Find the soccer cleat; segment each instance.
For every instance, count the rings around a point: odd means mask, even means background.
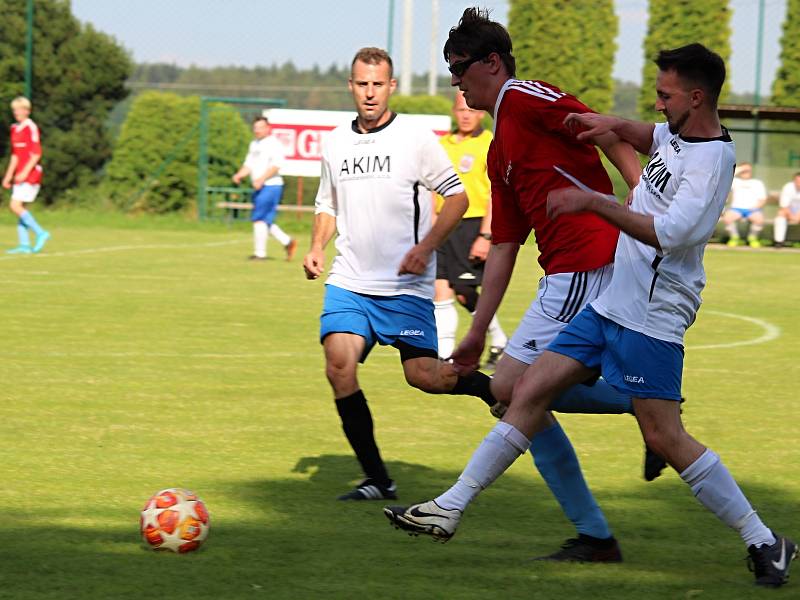
[[[662,471],[666,468],[668,462],[658,454],[653,451],[649,446],[645,445],[644,466],[644,478],[647,482],[652,481],[661,475]]]
[[[33,253],[37,253],[41,251],[51,236],[50,232],[44,231],[41,234],[37,235],[35,244],[32,250]]]
[[[296,239],[291,239],[285,248],[286,254],[286,260],[291,261],[295,255],[297,247],[297,243]]]
[[[488,355],[485,363],[483,366],[484,369],[492,370],[496,369],[497,364],[504,351],[504,347],[492,346],[489,349]]]
[[[560,550],[552,554],[532,559],[539,561],[579,562],[622,562],[622,555],[617,540],[613,537],[606,539],[598,539],[580,533],[578,538],[570,538],[562,545]]]
[[[773,545],[757,547],[753,545],[748,547],[748,568],[755,576],[757,585],[772,587],[778,587],[788,582],[790,564],[793,559],[797,557],[798,553],[797,545],[790,540],[773,532],[776,541]]]
[[[747,241],[748,245],[752,248],[759,248],[761,247],[761,243],[757,236],[753,235],[749,235],[747,239]]]
[[[727,246],[731,247],[735,247],[739,246],[741,241],[739,237],[731,237],[727,242]]]
[[[250,255],[248,258],[249,261],[263,261],[267,260],[267,256],[260,256],[253,254],[255,255]]]
[[[27,245],[20,245],[16,247],[6,251],[7,254],[28,254],[32,253],[31,247]]]
[[[431,501],[406,507],[396,506],[386,506],[383,510],[385,515],[397,529],[405,530],[411,535],[425,534],[433,537],[435,541],[447,542],[456,532],[462,513],[459,509],[443,509],[435,501]]]
[[[498,419],[502,419],[502,418],[506,412],[508,407],[502,403],[498,401],[490,408],[490,412],[492,416]]]
[[[784,248],[786,247],[786,243],[785,242],[781,242],[775,241],[773,244],[773,248],[778,249]]]
[[[396,493],[397,489],[396,484],[390,480],[388,485],[379,483],[374,480],[368,478],[359,483],[354,490],[340,496],[336,499],[344,501],[353,500],[357,501],[366,500],[376,500],[397,499]]]

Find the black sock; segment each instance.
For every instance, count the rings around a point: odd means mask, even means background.
[[[495,405],[497,401],[492,394],[490,388],[491,377],[479,371],[475,371],[466,376],[459,376],[455,386],[449,393],[452,395],[471,395],[481,398],[487,405],[491,407]]]
[[[391,482],[381,457],[373,435],[373,421],[363,392],[359,390],[349,396],[334,400],[341,419],[344,432],[367,478],[374,479],[378,484],[387,485]]]

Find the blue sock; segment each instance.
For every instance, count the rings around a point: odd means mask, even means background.
[[[37,236],[44,232],[44,231],[29,211],[24,211],[20,217],[20,221],[29,229],[32,229]]]
[[[30,246],[30,241],[29,236],[27,228],[24,224],[21,219],[18,222],[17,228],[19,243],[20,246]]]
[[[575,385],[564,392],[551,404],[550,409],[554,411],[566,413],[603,414],[633,414],[632,401],[630,396],[620,393],[605,380],[601,377],[594,385],[590,386],[581,384]]]
[[[531,442],[530,450],[537,468],[566,515],[575,526],[579,534],[583,534],[602,539],[611,538],[611,531],[601,510],[596,502],[583,477],[578,460],[571,443],[560,425],[556,424],[534,436]]]

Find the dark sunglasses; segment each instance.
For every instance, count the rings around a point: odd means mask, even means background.
[[[457,77],[462,77],[468,69],[473,63],[481,61],[485,59],[485,56],[480,56],[467,59],[466,60],[454,63],[448,67],[449,72],[453,75]]]

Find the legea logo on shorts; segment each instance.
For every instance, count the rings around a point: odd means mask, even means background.
[[[644,384],[645,382],[644,378],[640,376],[630,375],[624,375],[624,380],[629,383]]]
[[[425,335],[423,330],[417,329],[404,329],[399,332],[399,335],[404,336],[413,336],[424,337]]]

